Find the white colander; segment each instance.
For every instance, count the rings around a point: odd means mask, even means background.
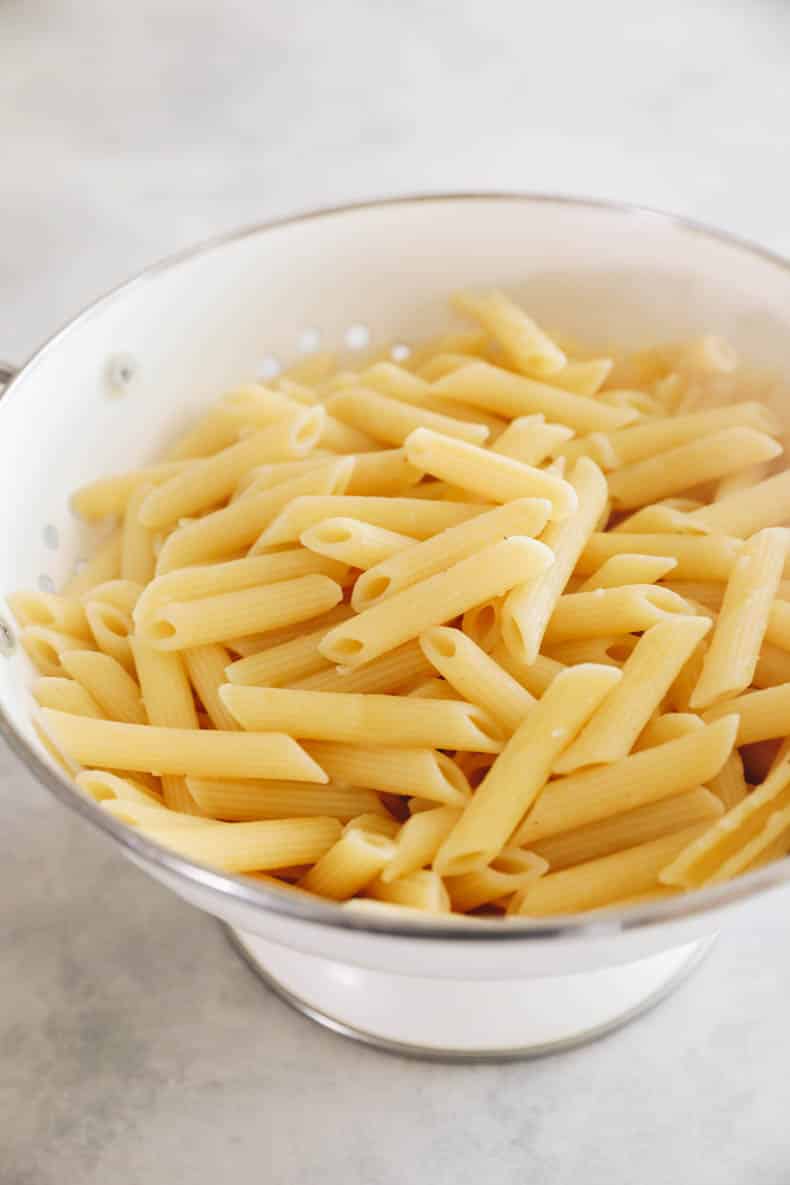
[[[267,377],[308,349],[342,346],[350,350],[390,341],[405,346],[451,325],[445,296],[456,287],[494,285],[512,290],[544,325],[592,340],[634,344],[710,331],[729,337],[745,358],[773,370],[786,369],[790,355],[790,266],[773,255],[693,224],[627,207],[550,197],[468,195],[394,200],[324,212],[244,231],[161,263],[91,307],[43,348],[7,387],[0,408],[0,595],[25,587],[57,588],[92,543],[68,509],[69,493],[89,480],[146,462],[222,390],[255,376]],[[73,790],[42,750],[31,726],[30,667],[15,642],[11,618],[0,600],[0,727],[9,743],[38,779],[121,849],[137,866],[228,925],[247,956],[268,980],[302,1010],[340,1030],[398,1050],[457,1057],[510,1056],[550,1049],[601,1033],[663,995],[699,959],[727,908],[790,880],[790,860],[769,867],[728,886],[582,921],[381,920],[343,907],[297,899],[185,861],[117,822]]]

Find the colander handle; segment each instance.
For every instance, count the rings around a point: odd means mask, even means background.
[[[11,381],[17,373],[17,368],[14,367],[7,363],[0,361],[0,396],[1,398],[5,388]]]

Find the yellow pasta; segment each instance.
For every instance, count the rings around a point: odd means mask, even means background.
[[[124,515],[130,497],[140,486],[152,486],[166,480],[180,472],[188,465],[188,461],[171,461],[92,481],[76,490],[69,501],[74,513],[87,521],[96,521],[106,517]]]
[[[484,905],[495,904],[502,905],[517,892],[522,890],[547,872],[549,867],[546,861],[532,852],[506,848],[486,867],[472,872],[445,878],[445,885],[449,894],[452,907],[457,912],[468,912]]]
[[[314,691],[386,694],[399,691],[430,674],[432,667],[414,639],[355,670],[327,666],[314,674],[294,681],[293,686],[301,689]]]
[[[61,590],[62,595],[79,596],[95,586],[114,579],[120,575],[121,561],[122,535],[121,530],[115,530],[105,541],[93,557],[77,569]]]
[[[739,491],[710,505],[694,511],[687,518],[696,527],[713,533],[720,532],[740,538],[746,538],[766,527],[781,526],[790,521],[790,470],[785,470],[745,490]]]
[[[544,542],[553,552],[553,562],[538,580],[515,586],[505,601],[502,620],[502,633],[507,648],[516,658],[530,666],[537,658],[549,620],[586,544],[598,521],[607,501],[606,481],[597,465],[587,458],[581,458],[568,478],[578,497],[578,509],[564,522],[551,524],[544,536]]]
[[[441,748],[497,753],[503,746],[505,732],[490,715],[474,705],[457,701],[418,701],[402,696],[316,691],[280,688],[245,687],[226,683],[220,690],[221,700],[246,730],[284,732],[296,737],[349,743],[413,748],[431,746]]]
[[[688,612],[690,607],[684,600],[668,589],[650,585],[635,585],[564,595],[558,600],[544,635],[546,644],[550,646],[565,641],[645,630],[670,616],[674,617]]]
[[[298,409],[290,417],[282,419],[206,459],[198,461],[148,492],[139,509],[140,520],[148,529],[164,527],[180,519],[203,511],[230,497],[241,474],[255,466],[274,459],[297,457],[308,452],[317,441],[323,426],[325,413],[322,408]]]
[[[182,525],[169,536],[158,556],[157,574],[190,565],[200,564],[219,559],[229,559],[252,544],[293,500],[305,495],[339,494],[346,490],[355,462],[347,457],[329,462],[267,490],[236,501],[195,521]],[[291,539],[298,539],[298,531]]]
[[[452,807],[435,807],[432,803],[429,809],[411,815],[398,832],[393,854],[381,872],[381,880],[386,883],[430,866],[441,844],[459,817],[460,809]]]
[[[334,607],[342,600],[342,587],[326,576],[313,574],[271,584],[180,602],[169,602],[153,613],[149,622],[148,635],[151,643],[163,649],[174,650],[256,633],[307,620]]]
[[[553,562],[552,553],[545,545],[529,538],[517,536],[487,548],[455,564],[447,570],[400,591],[384,601],[364,610],[353,619],[334,628],[320,643],[321,652],[329,659],[343,665],[356,667],[416,636],[429,626],[443,624],[472,606],[505,593],[514,586],[536,580]]]
[[[790,717],[790,683],[749,692],[737,697],[720,702],[703,712],[703,719],[708,722],[719,720],[722,716],[736,715],[739,721],[737,739],[738,746],[786,736]]]
[[[206,822],[201,826],[162,827],[151,821],[143,829],[157,841],[193,861],[209,864],[229,872],[275,869],[316,862],[339,839],[340,825],[337,820],[321,817],[234,823]]]
[[[432,384],[434,392],[449,401],[462,401],[509,419],[542,412],[548,420],[562,424],[580,433],[611,431],[633,421],[639,414],[631,409],[612,408],[586,396],[576,394],[521,376],[516,375],[484,362],[474,362]]]
[[[470,793],[470,787],[463,773],[451,759],[430,749],[379,748],[347,745],[333,742],[309,741],[303,746],[333,782],[365,787],[406,797],[417,796],[439,803],[454,806],[463,805]],[[243,734],[252,738],[257,734]]]
[[[657,716],[647,724],[634,745],[635,750],[650,748],[693,732],[697,732],[704,728],[704,723],[699,716],[692,713],[670,712],[663,715]]]
[[[556,773],[565,774],[586,766],[615,762],[628,754],[653,714],[657,710],[686,661],[710,628],[710,623],[704,618],[677,616],[649,628],[635,647],[622,669],[622,680],[612,690],[588,722],[577,739],[559,757],[553,766]]]
[[[428,660],[461,696],[485,710],[508,734],[512,734],[524,719],[534,701],[533,696],[515,679],[469,637],[459,630],[446,627],[435,627],[424,632],[419,639],[422,650]]]
[[[718,797],[708,789],[701,787],[637,807],[633,809],[533,843],[530,850],[545,860],[554,872],[612,854],[701,823],[709,823],[720,817],[725,809]]]
[[[641,585],[652,584],[664,579],[677,565],[677,560],[673,557],[623,553],[612,556],[603,563],[599,569],[580,585],[578,592],[592,591],[599,588],[612,588],[637,584]],[[679,588],[673,588],[679,595],[683,595]]]
[[[563,479],[507,456],[497,454],[460,440],[455,440],[422,427],[411,434],[405,442],[406,455],[415,466],[438,478],[452,483],[492,502],[506,503],[519,498],[542,498],[550,502],[552,507],[550,517],[555,520],[563,519],[576,510],[578,502],[575,492]]]
[[[238,727],[235,719],[222,701],[219,690],[226,680],[226,670],[231,664],[229,652],[220,643],[209,643],[183,651],[183,660],[189,679],[214,727],[218,729],[232,731]]]
[[[694,825],[654,840],[539,878],[517,894],[512,912],[519,915],[540,916],[571,913],[598,908],[658,887],[658,876],[663,866],[685,846],[707,828],[707,823]]]
[[[730,756],[718,774],[708,780],[708,786],[721,802],[725,809],[729,810],[743,800],[749,791],[745,778],[743,761],[737,748]]]
[[[486,653],[491,652],[497,645],[501,636],[500,621],[504,597],[497,597],[483,603],[468,610],[462,615],[461,624],[462,632],[468,637]],[[504,665],[499,658],[500,665]]]
[[[702,730],[630,755],[609,765],[560,778],[549,783],[514,836],[513,842],[521,846],[528,846],[537,839],[567,831],[663,798],[667,798],[702,785],[722,768],[733,748],[738,718],[728,716]]]
[[[188,790],[204,815],[224,821],[251,821],[267,819],[324,816],[346,821],[364,814],[383,813],[384,809],[375,791],[332,784],[320,785],[305,782],[244,779],[212,779],[189,777],[185,780]]]
[[[364,431],[375,439],[397,446],[401,445],[414,430],[421,427],[431,428],[445,435],[477,444],[485,443],[491,433],[485,425],[472,423],[453,417],[451,407],[443,414],[387,397],[366,388],[355,387],[331,397],[327,403],[327,409],[338,418]]]
[[[36,680],[32,690],[34,698],[40,706],[52,708],[75,715],[84,715],[102,719],[105,715],[96,701],[85,686],[73,679],[59,676],[45,676]]]
[[[709,480],[714,480],[745,467],[775,458],[782,452],[781,446],[769,436],[746,427],[725,428],[706,438],[681,445],[653,457],[619,469],[609,477],[609,490],[614,504],[619,508],[640,507]]]
[[[147,719],[138,684],[119,663],[108,655],[92,651],[76,650],[64,652],[61,659],[65,671],[85,688],[110,720],[123,721],[132,724],[145,724]]]
[[[560,674],[530,711],[466,806],[461,817],[437,854],[434,864],[441,875],[458,875],[483,868],[497,855],[545,785],[556,757],[574,738],[597,706],[620,679],[620,672],[608,667],[581,665]]]
[[[78,764],[114,769],[141,770],[163,774],[180,774],[201,777],[266,778],[322,782],[329,780],[323,770],[295,740],[278,734],[260,734],[159,727],[90,719],[44,708],[41,714],[43,725],[60,749]]]
[[[69,634],[90,640],[92,635],[90,626],[83,607],[78,598],[37,591],[12,593],[6,597],[7,603],[20,627],[37,626],[53,629],[65,634]]]
[[[578,558],[577,573],[584,576],[592,575],[610,557],[626,553],[657,555],[674,558],[677,562],[672,577],[680,580],[727,581],[743,546],[740,540],[720,535],[702,537],[674,534],[638,534],[599,531],[591,534]]]
[[[529,465],[539,465],[555,453],[555,451],[573,436],[573,431],[565,426],[546,422],[542,414],[514,418],[491,446],[492,452],[517,460]]]
[[[148,722],[153,725],[176,729],[198,729],[199,725],[191,689],[182,657],[178,654],[162,652],[140,639],[134,639],[132,645],[137,675]],[[199,813],[182,776],[162,772],[162,788],[165,805],[188,815]]]
[[[337,841],[309,870],[298,883],[301,887],[331,900],[347,900],[363,890],[381,871],[394,856],[395,846],[392,841],[384,836],[361,829],[346,830]]]
[[[133,661],[129,639],[133,626],[131,614],[115,605],[100,601],[88,601],[85,606],[85,614],[95,641],[100,650],[112,657],[129,671],[133,669]]]
[[[415,542],[413,538],[375,525],[343,517],[335,517],[323,521],[304,531],[300,537],[301,544],[310,550],[363,570],[368,569],[398,553]]]
[[[225,671],[227,682],[246,685],[276,686],[290,683],[310,675],[329,670],[329,664],[318,650],[318,643],[332,625],[347,618],[351,613],[350,607],[341,604],[324,616],[320,627],[241,659],[228,664]]]
[[[120,575],[122,579],[144,585],[152,578],[155,568],[154,536],[148,526],[143,523],[140,517],[142,505],[146,498],[151,487],[144,485],[137,488],[129,498],[126,508],[121,538]]]
[[[690,698],[690,708],[703,709],[723,699],[731,698],[748,688],[752,683],[762,643],[768,627],[770,611],[782,574],[790,536],[786,530],[776,528],[762,530],[747,541],[735,564],[724,594],[721,610],[706,652],[699,680]]]
[[[457,309],[479,321],[484,329],[501,345],[506,355],[519,371],[525,374],[538,376],[551,375],[561,372],[568,362],[564,353],[534,321],[526,315],[522,309],[498,290],[478,294],[463,292],[454,295],[452,302]]]
[[[408,907],[430,913],[446,913],[450,911],[450,899],[440,877],[432,870],[421,870],[385,883],[379,876],[366,890],[375,900]]]
[[[439,526],[430,538],[425,538],[417,545],[404,550],[369,569],[358,578],[352,594],[352,605],[359,613],[390,596],[441,572],[492,544],[513,535],[536,536],[545,528],[550,512],[550,504],[544,499],[524,498],[493,509],[483,510],[469,520]]]
[[[256,545],[261,548],[292,543],[299,539],[303,531],[328,518],[340,515],[363,521],[419,539],[426,539],[437,532],[466,521],[480,514],[484,508],[473,503],[464,504],[405,497],[388,498],[375,496],[319,497],[304,496],[295,499],[284,509],[261,536]]]

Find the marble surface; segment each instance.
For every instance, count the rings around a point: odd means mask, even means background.
[[[780,0],[586,4],[560,0],[546,8],[505,0],[494,5],[408,0],[385,6],[350,0],[211,4],[203,0],[0,0],[0,355],[20,360],[85,302],[153,259],[217,231],[298,208],[397,191],[502,187],[587,193],[659,205],[714,222],[790,254],[789,81],[790,8]],[[648,1017],[594,1046],[536,1063],[465,1068],[413,1063],[359,1048],[308,1023],[270,995],[231,951],[215,922],[185,906],[108,850],[99,837],[55,805],[4,751],[0,753],[0,1180],[3,1185],[202,1185],[234,1176],[290,1185],[427,1185],[529,1182],[557,1185],[696,1180],[697,1185],[779,1185],[790,1180],[787,1096],[788,895],[780,892],[740,915],[694,980]]]

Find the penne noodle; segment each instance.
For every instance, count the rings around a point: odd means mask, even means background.
[[[664,699],[683,666],[710,628],[710,623],[705,618],[674,616],[670,619],[655,625],[646,631],[623,666],[622,679],[612,690],[588,722],[576,740],[559,757],[554,765],[554,773],[566,774],[587,766],[614,762],[626,756]]]
[[[711,790],[723,804],[724,809],[729,810],[745,798],[749,790],[745,778],[743,761],[738,751],[734,750],[718,774],[708,780],[708,785]]]
[[[188,789],[204,816],[226,821],[251,821],[267,819],[322,816],[336,818],[344,822],[364,814],[384,814],[384,809],[375,791],[331,784],[322,785],[290,781],[264,781],[248,779],[210,779],[190,777],[186,779]]]
[[[104,714],[95,699],[82,684],[70,678],[55,676],[45,676],[36,680],[32,690],[34,698],[39,705],[76,715],[104,718]]]
[[[573,431],[565,426],[545,422],[545,418],[541,413],[513,419],[491,447],[491,452],[511,458],[532,466],[540,465],[549,457],[555,454],[556,450],[573,436]]]
[[[113,721],[94,720],[44,708],[41,715],[44,728],[58,746],[74,761],[82,765],[201,777],[262,778],[323,782],[330,780],[323,770],[295,740],[281,735],[197,730],[129,724]]]
[[[456,309],[480,322],[483,328],[499,343],[510,362],[522,373],[539,377],[556,374],[566,368],[567,360],[562,351],[537,324],[526,315],[521,308],[500,291],[493,290],[477,294],[468,292],[457,293],[450,299]]]
[[[312,551],[365,571],[416,542],[413,538],[378,526],[344,517],[335,517],[324,520],[303,532],[299,538],[302,545]]]
[[[333,628],[320,644],[319,649],[329,660],[352,667],[359,666],[417,636],[431,626],[445,623],[473,606],[505,593],[515,586],[536,580],[553,561],[552,553],[545,545],[529,538],[515,536],[483,550],[359,613],[356,618]]]
[[[91,629],[82,605],[78,598],[37,591],[10,593],[6,598],[7,603],[20,627],[38,626],[90,640],[92,636]]]
[[[380,748],[346,745],[334,742],[310,741],[303,746],[333,782],[364,787],[405,797],[417,796],[437,803],[455,806],[463,805],[470,793],[470,788],[464,775],[451,759],[431,749]],[[250,737],[258,734],[243,734]]]
[[[632,422],[638,414],[632,410],[608,407],[595,399],[569,392],[532,379],[516,375],[484,362],[475,362],[433,383],[433,391],[444,399],[464,402],[509,419],[537,413],[544,414],[547,420],[565,425],[580,433],[611,431]]]
[[[696,731],[702,730],[705,726],[700,717],[692,713],[670,712],[652,719],[646,726],[635,743],[634,749],[637,751],[659,745]]]
[[[88,651],[93,650],[93,644],[86,639],[41,626],[27,626],[20,631],[19,638],[22,647],[40,674],[46,676],[63,676],[66,672],[62,660],[63,653],[82,649]]]
[[[441,527],[430,537],[376,565],[358,578],[352,594],[352,604],[358,613],[399,592],[446,570],[451,566],[479,552],[485,547],[513,535],[536,536],[545,528],[550,512],[550,504],[544,499],[525,498],[482,512],[472,519]]]
[[[788,721],[790,717],[790,684],[782,684],[744,694],[718,703],[702,713],[703,719],[707,722],[715,721],[735,713],[739,720],[737,738],[738,746],[786,736]]]
[[[95,586],[120,577],[121,563],[122,533],[120,529],[113,532],[90,560],[78,567],[60,591],[63,596],[80,596]]]
[[[152,725],[175,729],[199,729],[199,723],[188,678],[181,655],[159,651],[141,639],[135,638],[131,643],[145,711],[144,719]],[[164,801],[169,808],[187,815],[197,815],[199,812],[182,776],[162,772],[162,789]]]
[[[572,913],[598,908],[657,888],[659,874],[666,863],[707,828],[708,823],[702,823],[606,856],[539,878],[517,894],[511,912],[518,915],[543,916]]]
[[[241,474],[257,465],[273,460],[304,456],[317,442],[326,416],[322,408],[301,409],[295,408],[292,414],[240,440],[208,458],[198,461],[148,492],[139,507],[139,517],[142,524],[149,529],[166,527],[182,518],[195,515],[214,506],[230,497]]]
[[[518,846],[530,846],[536,840],[563,832],[696,788],[718,773],[731,753],[735,741],[737,718],[728,716],[702,730],[630,755],[609,765],[560,778],[549,782],[511,841]]]
[[[710,823],[722,815],[725,809],[719,798],[708,789],[700,787],[690,791],[643,805],[631,810],[534,843],[530,850],[547,861],[551,871],[555,872],[621,851],[701,823]]]
[[[662,580],[677,567],[677,560],[673,557],[667,557],[634,553],[620,553],[612,556],[603,562],[600,568],[584,581],[576,591],[586,592],[601,588],[612,588],[630,585],[649,585]],[[682,596],[682,591],[673,584],[673,591]]]
[[[360,829],[375,834],[383,835],[391,839],[395,838],[400,830],[400,824],[383,808],[377,811],[364,813],[351,818],[344,826],[344,832],[356,829]]]
[[[231,664],[230,656],[227,650],[217,642],[187,649],[183,653],[183,660],[189,680],[209,717],[214,728],[229,731],[237,729],[238,724],[223,702],[218,690],[226,682],[226,670]]]
[[[428,870],[421,870],[385,883],[380,876],[369,885],[367,892],[377,901],[408,907],[430,913],[445,913],[450,911],[450,899],[441,879],[435,872]]]
[[[296,680],[330,669],[329,665],[317,649],[318,643],[333,624],[351,615],[351,607],[341,604],[324,616],[321,627],[265,649],[260,652],[238,660],[226,666],[225,673],[227,680],[232,683],[246,685],[275,686],[292,683]]]
[[[154,612],[150,618],[147,634],[151,644],[165,650],[178,650],[256,633],[308,620],[332,608],[342,600],[342,588],[327,576],[314,574],[259,587],[254,587],[181,602],[169,602]]]
[[[371,693],[383,694],[399,691],[416,680],[422,679],[431,673],[431,665],[422,652],[416,640],[412,640],[357,669],[326,667],[314,674],[294,681],[292,686],[304,690],[332,692]]]
[[[121,535],[120,575],[123,580],[145,585],[153,576],[156,564],[153,534],[140,518],[142,505],[152,487],[141,485],[133,492],[127,503]]]
[[[395,846],[391,839],[376,833],[356,828],[344,832],[332,847],[328,849],[298,882],[300,887],[326,898],[337,901],[347,900],[363,890],[376,877],[392,858],[395,852]]]
[[[426,539],[438,532],[479,515],[483,508],[472,503],[464,504],[408,498],[317,496],[302,496],[292,499],[257,541],[260,548],[296,542],[305,530],[326,519],[340,515],[363,521],[419,539]]]
[[[491,657],[518,681],[533,696],[540,697],[558,674],[565,669],[564,664],[545,655],[539,655],[533,664],[528,664],[513,656],[501,640],[491,650]]]
[[[320,859],[339,838],[340,823],[335,819],[315,817],[235,823],[207,822],[200,826],[162,827],[152,822],[142,828],[153,839],[190,860],[211,865],[229,872],[239,872],[286,868],[294,865],[309,864]]]
[[[672,534],[636,534],[613,532],[595,532],[589,538],[578,559],[576,570],[579,575],[590,576],[611,556],[633,552],[671,557],[678,561],[672,576],[680,580],[724,581],[728,579],[743,545],[740,540],[720,535],[713,535],[701,537]]]
[[[423,475],[407,460],[404,448],[399,448],[355,455],[353,468],[346,492],[351,496],[400,496],[414,487]]]
[[[253,544],[266,529],[293,500],[305,495],[321,495],[340,494],[345,490],[354,467],[354,461],[348,457],[326,463],[261,493],[240,499],[195,521],[182,525],[169,536],[158,556],[157,575],[175,569],[220,559],[226,560]],[[298,531],[291,539],[298,539]]]
[[[125,513],[130,498],[140,487],[156,485],[179,473],[188,465],[189,461],[172,461],[93,481],[77,489],[70,499],[71,510],[82,519],[91,522],[112,516],[122,517]]]
[[[132,671],[134,665],[130,646],[129,637],[133,629],[133,621],[130,613],[111,604],[100,602],[88,601],[85,607],[85,615],[96,643],[100,650],[109,655],[117,661],[128,671]]]
[[[534,853],[505,848],[486,868],[464,874],[445,878],[445,885],[449,893],[452,907],[457,912],[467,912],[489,904],[502,903],[515,893],[523,889],[548,871],[548,863]]]
[[[613,361],[609,358],[595,358],[583,361],[569,361],[559,370],[550,375],[544,376],[543,381],[579,395],[592,396],[599,394],[612,369]]]
[[[461,817],[437,853],[434,865],[441,876],[454,876],[484,868],[496,857],[546,784],[554,761],[579,732],[599,704],[621,677],[620,672],[609,668],[583,664],[558,676],[528,714],[465,807]]]
[[[635,585],[618,588],[598,589],[591,592],[567,594],[559,598],[544,635],[546,644],[550,646],[567,640],[589,638],[645,630],[670,616],[675,617],[689,612],[689,604],[668,589],[650,585]]]
[[[579,508],[564,522],[551,524],[544,534],[544,542],[553,553],[554,561],[538,581],[515,586],[505,601],[502,617],[503,640],[513,656],[528,665],[533,664],[538,656],[547,627],[561,595],[606,504],[607,488],[603,475],[595,463],[582,457],[576,464],[569,479],[577,494]]]
[[[327,402],[327,410],[341,420],[363,431],[375,439],[397,447],[403,445],[407,437],[418,427],[432,428],[437,432],[476,444],[483,444],[491,433],[486,425],[471,423],[452,416],[452,407],[444,414],[393,399],[366,388],[356,387],[334,395]]]
[[[148,719],[141,697],[140,687],[123,666],[108,655],[86,650],[80,651],[76,650],[64,652],[61,659],[65,671],[82,686],[96,702],[105,716],[111,720],[141,725],[146,723]]]
[[[690,488],[702,482],[715,480],[753,464],[771,460],[782,452],[781,446],[770,436],[745,427],[731,427],[661,453],[656,456],[618,469],[609,477],[609,491],[616,508],[639,507]]]
[[[512,734],[524,719],[535,701],[528,691],[470,638],[459,630],[446,627],[435,627],[424,632],[419,640],[423,653],[433,666],[464,699],[476,704],[500,725],[506,735]]]
[[[381,872],[381,880],[386,883],[430,866],[441,844],[459,817],[460,809],[452,807],[436,807],[430,803],[430,808],[413,815],[403,824],[398,833],[393,854]]]
[[[577,509],[578,500],[572,487],[561,478],[509,457],[421,428],[412,433],[405,442],[407,458],[418,468],[493,502],[505,503],[522,498],[540,498],[551,503],[550,519],[557,520],[565,519]]]
[[[429,747],[486,752],[500,752],[506,733],[490,715],[477,706],[457,701],[415,700],[400,696],[253,687],[225,684],[220,690],[220,698],[245,730],[282,732],[300,738],[379,746],[392,746],[412,748]]]
[[[785,529],[768,528],[751,537],[744,545],[725,589],[721,609],[704,658],[700,676],[689,702],[691,708],[699,710],[743,692],[751,685],[762,645],[769,622],[769,616],[781,579],[790,536]]]
[[[743,539],[767,527],[784,526],[790,519],[790,470],[785,470],[745,490],[739,491],[710,505],[694,511],[687,517],[694,527],[714,533],[719,532]]]
[[[492,651],[500,639],[500,624],[501,610],[504,598],[498,597],[485,602],[468,610],[462,615],[461,624],[462,632],[486,653]]]

